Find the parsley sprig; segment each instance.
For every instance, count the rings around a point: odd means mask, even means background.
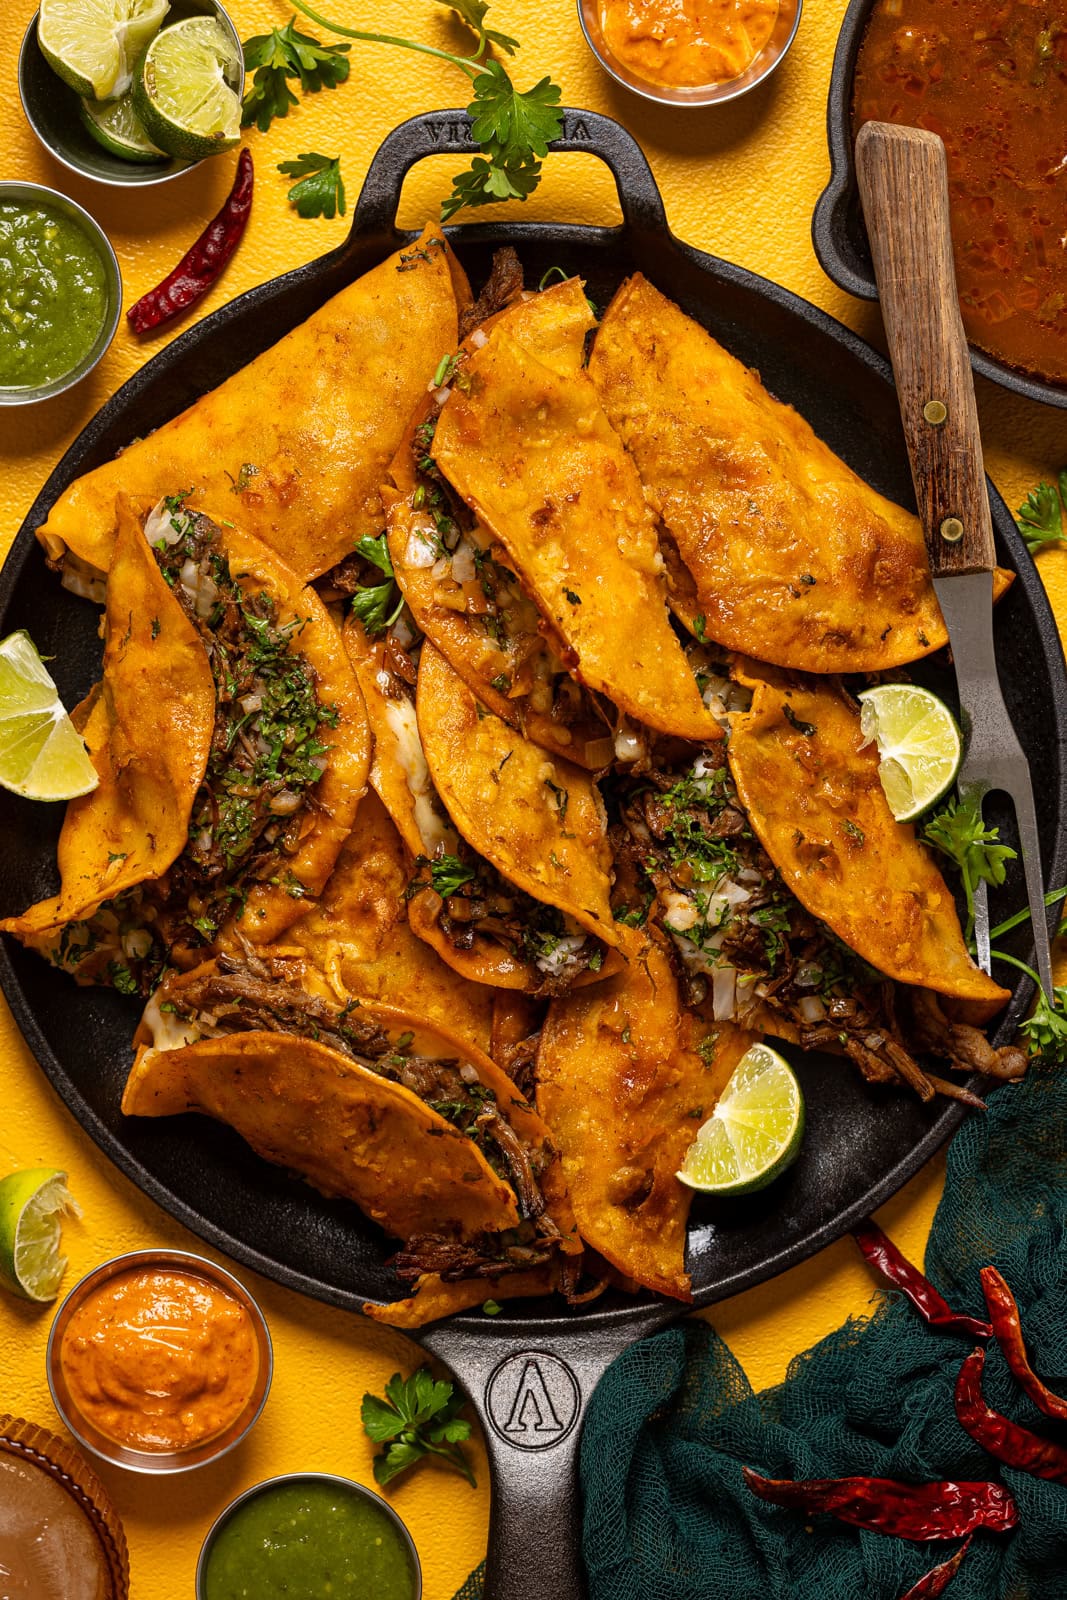
[[[1067,467],[1058,474],[1057,484],[1041,482],[1029,494],[1016,513],[1019,530],[1031,555],[1043,548],[1067,538]]]
[[[983,881],[996,887],[1004,884],[1007,862],[1016,858],[1017,851],[999,842],[999,829],[984,825],[978,801],[962,802],[953,795],[942,810],[935,814],[924,828],[924,837],[929,844],[953,863],[960,873],[967,909],[965,939],[969,942],[973,936],[975,917],[975,888]]]
[[[388,550],[387,537],[384,533],[376,538],[364,535],[356,544],[356,551],[385,575],[385,582],[378,584],[361,586],[354,595],[352,601],[352,613],[361,621],[368,636],[373,637],[386,631],[399,617],[404,601],[395,582],[393,564]]]
[[[266,132],[275,117],[287,117],[290,107],[299,103],[290,83],[298,80],[302,93],[315,93],[336,87],[348,79],[350,66],[347,55],[351,48],[348,44],[323,45],[313,37],[295,30],[295,15],[285,27],[272,29],[270,33],[252,37],[243,43],[245,69],[253,75],[243,101],[242,126],[256,125],[261,132]]]
[[[385,1400],[366,1392],[361,1405],[362,1426],[370,1439],[383,1447],[373,1458],[374,1479],[382,1486],[430,1454],[462,1474],[471,1486],[477,1486],[475,1477],[461,1446],[471,1434],[471,1423],[460,1415],[465,1401],[454,1393],[452,1383],[443,1380],[435,1381],[428,1367],[421,1367],[405,1380],[396,1372],[385,1386]]]
[[[344,217],[346,210],[346,198],[339,157],[334,158],[315,152],[306,152],[293,159],[278,163],[278,170],[284,174],[300,179],[288,190],[288,199],[302,218],[321,216],[331,219],[338,214]]]
[[[453,189],[441,208],[444,222],[465,206],[473,207],[510,199],[525,200],[540,182],[543,160],[550,144],[562,131],[561,90],[547,75],[525,91],[518,90],[504,66],[488,52],[494,47],[511,57],[518,48],[517,40],[484,26],[489,0],[442,0],[476,36],[475,50],[466,57],[408,38],[342,26],[316,12],[303,0],[292,1],[302,15],[343,38],[409,49],[447,61],[466,74],[471,83],[472,98],[467,108],[474,138],[481,148],[468,170],[453,177]],[[290,80],[300,75],[287,45],[277,45],[256,72],[244,115],[263,129],[274,116],[287,114],[292,98]],[[341,82],[336,69],[327,66],[328,50],[311,41],[319,51],[310,69],[315,88],[334,87],[329,75]],[[256,58],[268,48],[257,40]],[[269,75],[256,87],[260,70]],[[307,36],[293,34],[293,39],[306,40]],[[279,37],[287,30],[274,30]]]

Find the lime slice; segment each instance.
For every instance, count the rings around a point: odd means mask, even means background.
[[[57,689],[27,633],[21,630],[0,641],[0,785],[24,797],[37,800],[64,800],[95,790],[100,780],[82,741],[60,701]]]
[[[879,777],[893,816],[901,822],[912,820],[941,799],[953,784],[961,762],[962,744],[959,727],[946,705],[928,690],[913,684],[891,683],[877,686],[861,693],[861,727],[865,744],[874,739],[880,756]]]
[[[217,21],[204,17],[194,17],[176,23],[160,32],[149,46],[135,73],[133,91],[135,108],[150,139],[174,158],[195,161],[237,145],[241,129],[241,101],[232,84],[239,82],[240,62],[229,36]]]
[[[9,1290],[31,1300],[42,1302],[53,1300],[57,1294],[68,1260],[60,1254],[60,1217],[80,1215],[80,1210],[66,1186],[67,1173],[57,1169],[39,1168],[18,1171],[0,1180],[0,1283]]]
[[[688,1187],[716,1194],[742,1194],[761,1189],[791,1165],[799,1150],[804,1128],[804,1102],[796,1075],[782,1056],[762,1043],[751,1046],[740,1059],[711,1117],[700,1128],[677,1176]]]
[[[102,102],[84,99],[80,103],[81,118],[88,131],[101,146],[115,156],[128,161],[143,164],[167,160],[167,156],[149,140],[133,106],[131,90],[116,99]]]
[[[101,100],[121,94],[129,87],[133,65],[158,30],[169,8],[169,0],[41,0],[38,22],[38,43],[53,70],[81,95]]]

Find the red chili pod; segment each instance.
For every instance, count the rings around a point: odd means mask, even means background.
[[[993,1332],[989,1324],[965,1314],[954,1312],[936,1289],[922,1273],[909,1262],[881,1229],[870,1220],[853,1230],[853,1237],[867,1261],[908,1298],[928,1324],[947,1332],[959,1333],[968,1337],[988,1338]]]
[[[203,297],[218,278],[240,241],[250,214],[253,188],[253,162],[249,149],[241,150],[232,189],[224,205],[171,273],[127,310],[127,320],[135,333],[142,334],[179,315]]]
[[[826,1512],[847,1523],[867,1530],[921,1542],[962,1537],[980,1528],[1005,1532],[1018,1524],[1018,1512],[1010,1493],[1003,1485],[993,1482],[963,1482],[945,1481],[914,1485],[888,1479],[861,1477],[808,1480],[770,1480],[744,1466],[743,1475],[747,1486],[760,1498],[777,1505],[810,1513]]]
[[[982,1268],[980,1275],[994,1334],[1010,1369],[1020,1386],[1043,1413],[1056,1420],[1067,1421],[1067,1400],[1058,1395],[1040,1380],[1034,1372],[1028,1359],[1017,1302],[1001,1274],[993,1266]]]
[[[964,1543],[954,1555],[929,1571],[901,1596],[901,1600],[933,1600],[942,1595],[959,1568],[971,1544],[973,1536],[969,1535]]]
[[[965,1431],[991,1455],[1003,1463],[1051,1481],[1067,1483],[1067,1449],[1011,1421],[989,1406],[982,1393],[981,1380],[985,1358],[985,1351],[980,1346],[962,1363],[955,1390],[955,1407],[957,1416]]]

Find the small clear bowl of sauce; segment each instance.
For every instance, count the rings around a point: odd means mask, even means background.
[[[240,1441],[258,1418],[268,1395],[272,1372],[272,1348],[267,1325],[255,1301],[234,1276],[205,1258],[179,1251],[141,1251],[114,1258],[81,1280],[64,1300],[53,1323],[47,1350],[48,1381],[57,1411],[76,1438],[90,1451],[118,1466],[144,1473],[178,1473],[220,1458]]]
[[[775,70],[791,46],[801,19],[802,0],[578,0],[578,13],[586,41],[607,72],[620,84],[642,97],[665,105],[704,106],[732,100],[754,88]]]
[[[345,1600],[420,1600],[422,1589],[421,1565],[411,1535],[397,1513],[380,1496],[357,1482],[330,1473],[292,1473],[263,1482],[240,1495],[219,1517],[204,1540],[196,1572],[196,1600],[239,1600],[251,1594],[258,1600],[280,1600],[297,1595],[302,1600],[326,1600],[344,1595]]]
[[[0,182],[0,406],[25,404],[57,396],[89,373],[112,343],[121,312],[122,286],[117,259],[107,237],[89,213],[66,196],[45,186],[15,181]]]
[[[35,1424],[4,1414],[0,1419],[0,1590],[7,1600],[129,1600],[129,1567],[125,1533],[104,1486],[73,1447]]]

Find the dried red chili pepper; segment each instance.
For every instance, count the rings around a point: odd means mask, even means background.
[[[944,1331],[958,1333],[972,1337],[987,1338],[993,1333],[989,1324],[965,1314],[954,1312],[940,1294],[923,1274],[909,1262],[881,1229],[870,1220],[853,1230],[853,1237],[867,1261],[906,1295],[927,1323]]]
[[[980,1275],[994,1334],[1012,1372],[1021,1387],[1043,1413],[1056,1420],[1067,1421],[1067,1400],[1053,1392],[1035,1374],[1028,1359],[1017,1302],[1001,1274],[993,1267],[982,1268]]]
[[[1003,1463],[1051,1481],[1067,1483],[1067,1449],[1011,1421],[989,1406],[982,1393],[981,1382],[986,1352],[979,1346],[962,1364],[955,1388],[955,1407],[957,1416],[965,1431],[991,1455]]]
[[[195,304],[215,282],[235,250],[243,234],[250,213],[253,188],[253,162],[249,149],[243,149],[238,160],[234,184],[224,205],[171,273],[155,288],[149,291],[126,312],[127,320],[135,333],[142,334],[175,317]]]
[[[1017,1525],[1018,1513],[1011,1495],[1003,1485],[993,1482],[935,1482],[915,1486],[889,1479],[858,1477],[800,1481],[767,1479],[746,1467],[742,1469],[746,1484],[759,1497],[771,1503],[812,1513],[826,1512],[843,1521],[868,1530],[921,1542],[962,1537],[979,1528],[1003,1532]]]
[[[954,1555],[929,1571],[901,1596],[901,1600],[933,1600],[942,1595],[959,1568],[972,1542],[970,1534],[964,1543]]]

